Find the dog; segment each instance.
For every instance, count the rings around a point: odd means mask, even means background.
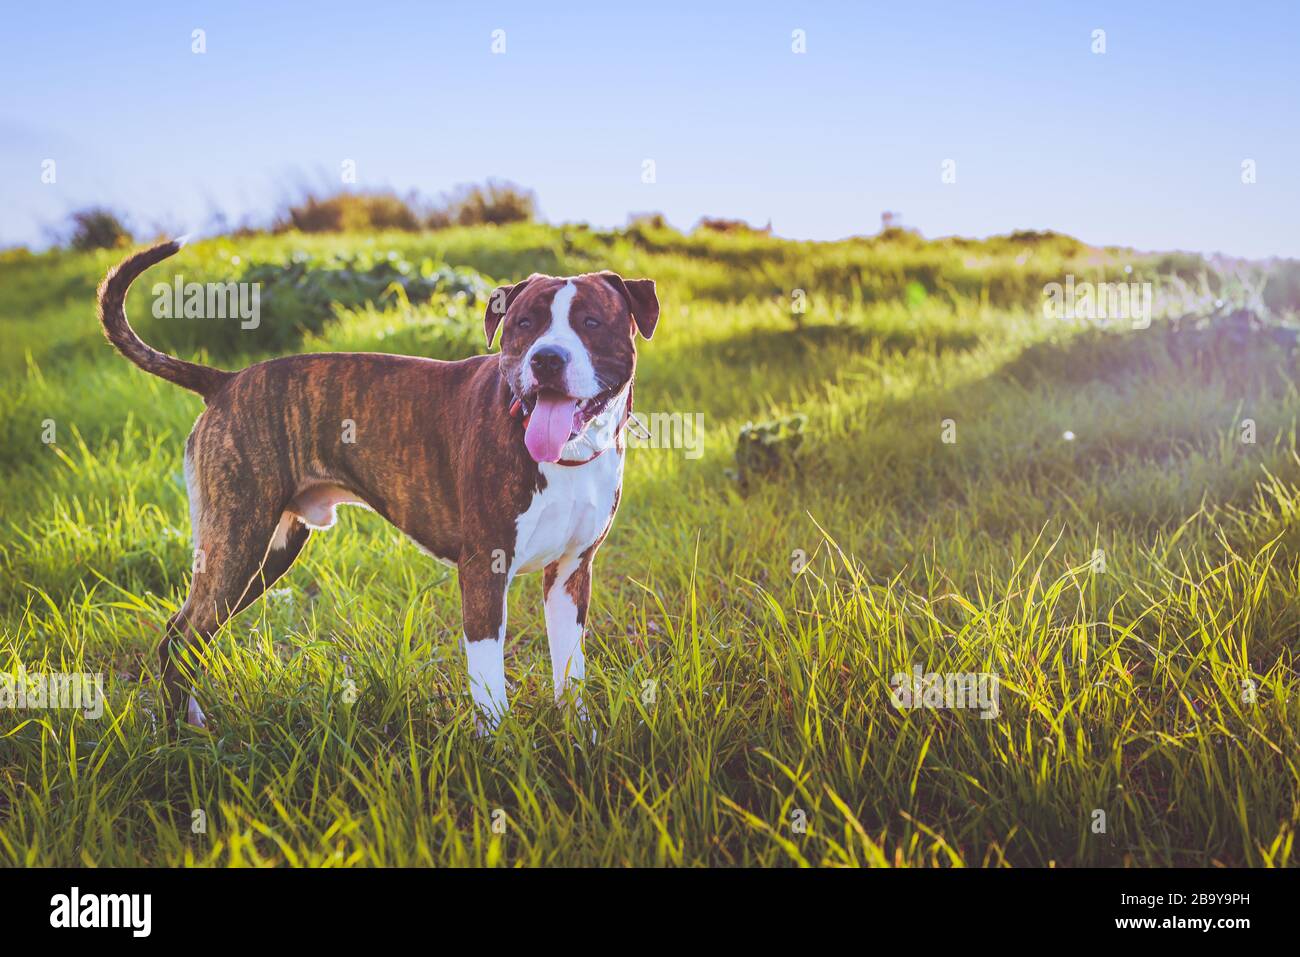
[[[483,316],[488,353],[457,361],[372,353],[307,354],[271,359],[234,373],[178,359],[145,345],[128,323],[124,301],[133,279],[182,248],[172,240],[133,254],[110,271],[98,289],[99,318],[110,344],[141,369],[199,394],[206,403],[185,444],[184,466],[196,560],[186,600],[169,622],[158,649],[168,725],[207,723],[192,691],[185,647],[202,647],[225,622],[246,608],[291,567],[313,531],[330,527],[340,504],[360,505],[377,512],[426,552],[458,569],[469,683],[480,732],[491,732],[508,709],[504,664],[507,591],[516,575],[543,573],[544,613],[557,702],[569,695],[580,712],[585,663],[583,645],[595,554],[608,533],[619,504],[639,336],[651,339],[661,311],[653,279],[625,279],[610,271],[560,278],[539,274],[494,290]],[[500,327],[500,350],[489,351]]]

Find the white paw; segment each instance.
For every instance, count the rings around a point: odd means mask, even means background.
[[[495,731],[501,718],[508,708],[508,694],[506,685],[503,652],[504,640],[500,638],[471,642],[465,641],[471,697],[476,708],[476,732],[479,737],[486,737]]]
[[[575,695],[572,702],[573,712],[582,723],[588,724],[590,719],[583,699],[579,696]]]
[[[196,699],[191,695],[188,700],[187,713],[186,720],[189,725],[199,728],[207,728],[206,718]]]
[[[556,695],[556,704],[562,709],[568,709],[577,719],[592,744],[596,743],[597,737],[595,729],[591,722],[585,703],[574,685],[570,685]]]
[[[591,744],[596,744],[598,737],[595,726],[591,721],[587,711],[581,699],[578,699],[575,703],[575,712],[579,718],[580,726],[586,730],[587,736]]]

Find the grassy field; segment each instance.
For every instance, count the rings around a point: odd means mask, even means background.
[[[619,516],[596,565],[586,698],[597,742],[552,704],[537,576],[512,592],[507,661],[514,711],[494,740],[475,738],[461,653],[455,572],[427,559],[374,514],[347,510],[276,589],[211,643],[201,695],[212,727],[168,742],[160,732],[154,648],[186,585],[191,555],[180,456],[201,400],[130,366],[101,340],[92,309],[94,286],[119,253],[0,253],[0,667],[7,673],[102,672],[108,704],[98,721],[69,710],[0,710],[0,862],[10,865],[1292,865],[1300,807],[1300,472],[1295,335],[1284,326],[1247,332],[1225,319],[1236,293],[1194,257],[1093,249],[1051,235],[930,244],[904,232],[828,245],[649,228],[609,233],[539,225],[361,237],[260,236],[202,241],[138,284],[129,311],[146,341],[230,368],[282,351],[362,349],[457,357],[480,350],[481,306],[453,295],[286,309],[254,331],[229,322],[153,319],[148,288],[154,281],[236,279],[249,264],[344,255],[476,269],[489,282],[604,268],[657,279],[664,311],[656,337],[640,349],[638,409],[704,415],[705,450],[632,449]],[[1044,319],[1043,286],[1066,276],[1154,282],[1158,316],[1147,330]],[[1000,680],[999,713],[894,707],[890,679],[917,666],[931,673],[991,673]],[[809,418],[792,466],[739,487],[728,473],[742,425],[798,413]],[[1265,288],[1275,314],[1297,306],[1283,284]]]

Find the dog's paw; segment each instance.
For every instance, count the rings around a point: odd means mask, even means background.
[[[193,727],[200,729],[207,729],[207,724],[206,717],[195,698],[191,696],[189,696],[186,717],[186,723]]]
[[[571,713],[577,720],[577,727],[581,729],[583,735],[593,745],[597,743],[597,732],[595,726],[591,720],[583,699],[575,693],[570,702]]]
[[[479,739],[491,739],[496,735],[503,715],[495,710],[476,709],[475,720],[475,737]]]

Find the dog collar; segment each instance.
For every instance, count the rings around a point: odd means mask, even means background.
[[[521,423],[524,429],[527,429],[531,416],[531,411],[525,413],[523,409],[522,400],[515,396],[508,412],[512,418],[521,418]],[[581,460],[561,458],[552,464],[568,467],[572,467],[584,465],[598,458],[605,450],[607,446],[598,450],[590,458]],[[632,385],[629,381],[627,392],[627,401],[625,405],[622,418],[617,427],[616,432],[620,431],[626,427],[631,416],[632,404]]]

